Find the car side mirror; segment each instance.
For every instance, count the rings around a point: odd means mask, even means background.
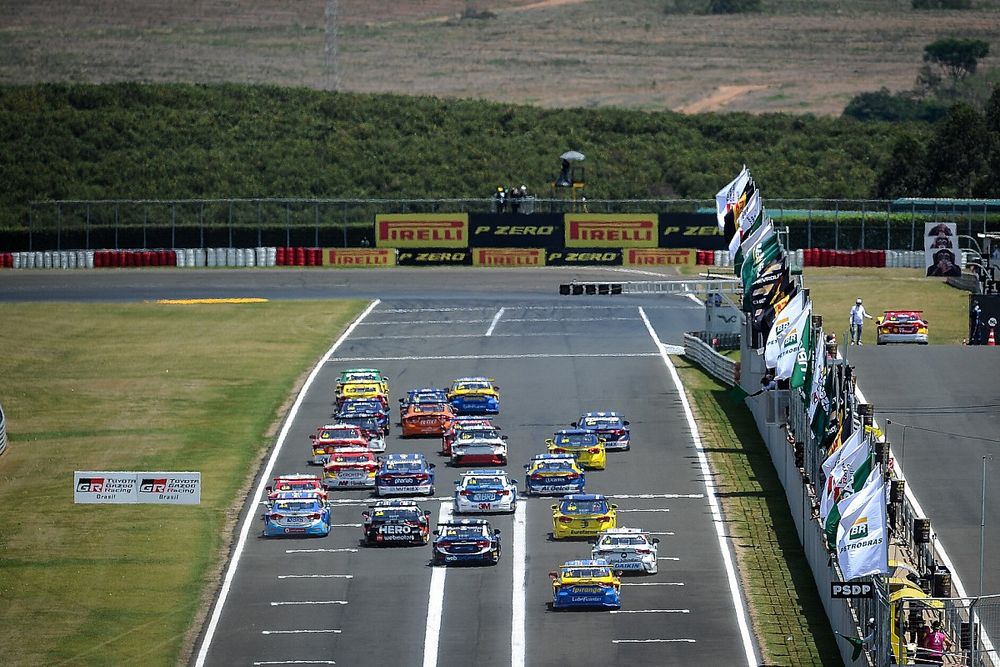
[[[425,510],[424,512],[424,516],[426,517],[430,517],[431,515],[431,511]]]
[[[440,534],[438,530],[434,530],[432,533],[433,535],[438,536]],[[428,513],[429,515],[429,512]]]
[[[660,542],[661,541],[657,538],[653,538],[652,541],[653,544],[659,544]]]
[[[545,442],[546,444],[551,446],[554,445],[554,440],[551,438],[549,438],[545,440]]]
[[[309,437],[310,440],[316,440],[317,438],[316,434],[311,434]]]
[[[436,464],[432,464],[434,463],[430,464],[427,466],[431,469],[434,469],[436,466]]]
[[[576,422],[572,422],[570,425],[575,428],[578,427],[578,423]]]
[[[502,434],[501,439],[505,441],[508,440],[509,436],[505,435],[503,435]]]
[[[558,509],[558,505],[554,504],[550,506],[553,511]]]
[[[366,512],[362,512],[362,516],[364,519],[368,519],[370,516],[369,512],[365,511]]]
[[[619,570],[615,570],[614,572],[613,570],[613,575],[620,578],[623,574],[623,571]]]
[[[528,464],[524,464],[523,467],[525,470],[529,469],[530,465]]]
[[[455,480],[454,483],[455,485],[459,485],[460,484],[460,480]]]
[[[612,504],[610,505],[611,509],[616,510],[618,507],[618,505],[616,504]]]
[[[499,536],[501,533],[500,529],[494,529],[493,534],[495,536]]]
[[[268,486],[266,487],[265,488],[266,492],[269,494],[273,492],[273,488],[272,486]]]
[[[628,426],[630,425],[630,421],[626,420],[627,421],[623,421],[623,425]]]
[[[549,572],[548,575],[551,579],[556,580],[558,577],[558,573],[556,572]]]

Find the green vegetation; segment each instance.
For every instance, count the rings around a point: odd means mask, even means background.
[[[0,528],[0,636],[4,664],[175,665],[198,608],[215,589],[238,504],[261,456],[273,438],[272,426],[300,374],[320,357],[361,304],[357,302],[284,302],[238,305],[5,304],[0,347],[18,353],[0,355],[0,377],[17,380],[0,384],[0,398],[7,416],[11,447],[1,460],[0,504],[6,509]],[[73,470],[201,470],[204,484],[200,506],[73,505]]]
[[[768,452],[743,401],[744,393],[720,383],[683,357],[673,357],[674,362],[683,380],[715,478],[719,498],[734,548],[756,636],[760,641],[764,665],[841,665],[840,656],[794,526],[785,497]]]

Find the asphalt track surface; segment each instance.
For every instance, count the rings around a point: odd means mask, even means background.
[[[307,464],[309,434],[331,418],[333,385],[342,367],[377,366],[391,379],[392,401],[412,386],[446,386],[459,375],[495,376],[502,391],[502,413],[496,420],[509,437],[510,463],[507,468],[523,487],[523,462],[545,449],[542,441],[589,409],[620,410],[632,421],[632,451],[609,453],[608,470],[588,472],[587,492],[612,495],[619,508],[619,525],[646,528],[659,537],[659,574],[625,578],[622,612],[551,612],[549,572],[568,559],[589,557],[589,542],[551,541],[551,498],[523,498],[516,514],[490,517],[502,532],[503,556],[496,567],[435,568],[429,565],[430,547],[366,548],[359,543],[361,514],[371,495],[365,491],[334,491],[333,532],[326,538],[262,539],[255,520],[208,644],[200,636],[193,662],[214,665],[308,664],[461,666],[465,665],[748,664],[746,653],[697,454],[677,392],[641,312],[663,343],[680,344],[683,331],[702,328],[703,310],[684,297],[559,297],[556,286],[570,280],[649,279],[653,276],[603,270],[460,270],[313,271],[223,271],[5,272],[0,278],[0,300],[121,301],[201,297],[332,298],[382,298],[321,369],[305,395],[270,474],[318,471]],[[437,519],[450,509],[450,492],[459,473],[436,455],[439,439],[401,439],[395,427],[388,439],[388,452],[423,451],[437,467],[436,498],[421,503]],[[241,516],[261,514],[261,496],[253,492]]]
[[[995,554],[1000,553],[1000,421],[1000,348],[973,346],[868,346],[848,349],[848,361],[857,368],[858,384],[866,399],[875,405],[876,419],[883,429],[911,489],[945,548],[967,595],[979,595],[980,533],[983,498],[983,456],[993,456],[987,465],[985,545],[983,594],[1000,594],[1000,568],[996,568]]]

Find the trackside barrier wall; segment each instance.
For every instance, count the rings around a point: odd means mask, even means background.
[[[734,360],[720,354],[710,345],[697,336],[690,333],[684,333],[684,356],[694,361],[704,368],[709,374],[730,386],[738,385],[738,374],[739,364]]]

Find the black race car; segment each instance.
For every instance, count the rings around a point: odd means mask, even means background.
[[[362,529],[364,543],[368,546],[403,545],[426,545],[430,538],[429,517],[430,511],[422,511],[414,500],[379,500],[368,508],[370,509],[362,513],[363,519]]]

